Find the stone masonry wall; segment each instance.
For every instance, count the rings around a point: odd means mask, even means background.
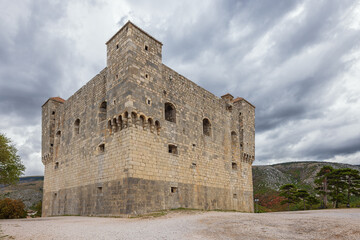
[[[161,63],[161,52],[162,44],[134,25],[129,22],[107,42],[107,67],[66,101],[62,102],[51,99],[43,105],[43,130],[42,145],[45,168],[43,216],[68,214],[81,215],[107,215],[136,214],[163,209],[183,207],[205,209],[225,209],[252,212],[253,206],[251,165],[254,160],[255,145],[254,107],[244,99],[219,98]],[[167,120],[165,109],[168,104],[174,108],[175,112],[171,121]],[[209,133],[204,134],[203,123],[204,119],[210,123]]]

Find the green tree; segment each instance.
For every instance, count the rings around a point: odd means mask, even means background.
[[[296,194],[297,193],[297,189],[295,185],[291,184],[286,184],[280,187],[280,193],[279,195],[284,197],[286,199],[282,201],[281,202],[282,205],[287,203],[288,205],[288,210],[290,210],[290,204],[296,203],[299,202],[299,199]]]
[[[18,181],[20,175],[24,172],[25,168],[23,164],[21,162],[20,158],[17,154],[17,150],[11,142],[11,140],[4,135],[5,134],[0,133],[0,184],[12,184]]]
[[[328,184],[329,196],[330,196],[335,208],[338,208],[340,202],[341,203],[345,203],[346,199],[346,194],[345,196],[347,185],[347,184],[345,180],[346,178],[345,169],[336,169],[327,175],[328,180]]]
[[[328,196],[328,177],[334,169],[330,166],[323,166],[317,174],[314,182],[316,186],[316,190],[318,190],[319,194],[323,196],[323,201],[322,203],[324,208],[327,208]]]
[[[295,194],[298,199],[303,201],[303,210],[306,210],[306,205],[305,203],[307,199],[310,195],[309,194],[306,190],[300,189],[295,193]]]
[[[354,196],[360,195],[360,178],[359,171],[354,169],[348,168],[344,168],[346,169],[340,169],[341,177],[341,179],[340,180],[345,182],[344,187],[345,192],[346,190],[347,200],[346,198],[347,203],[347,207],[350,207],[350,199],[351,195],[356,195]]]
[[[307,197],[306,201],[307,203],[310,207],[311,210],[312,208],[312,206],[320,203],[320,201],[314,196],[311,195]]]

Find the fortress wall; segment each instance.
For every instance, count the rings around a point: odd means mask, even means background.
[[[77,206],[77,199],[82,190],[81,186],[93,186],[95,193],[102,183],[125,177],[125,159],[129,157],[127,150],[129,146],[128,135],[124,132],[113,135],[107,134],[107,119],[100,121],[99,116],[99,107],[102,102],[107,100],[106,95],[106,71],[103,71],[79,90],[57,109],[58,114],[55,122],[56,128],[55,132],[61,131],[61,136],[59,141],[55,141],[53,159],[45,164],[44,197],[44,215],[53,211],[53,205],[60,204],[63,198],[67,198],[68,204],[67,208],[69,212],[65,212],[64,208],[60,212],[64,214],[80,214],[75,212],[81,210],[71,206],[70,201]],[[74,133],[74,122],[79,117],[80,123],[79,134]],[[103,143],[106,145],[106,150],[103,154],[99,150],[99,145]],[[65,195],[66,189],[72,189],[69,193]]]
[[[56,132],[61,129],[60,141],[54,138],[54,157],[50,160],[45,161],[44,216],[64,214],[89,215],[111,215],[143,213],[156,210],[182,207],[212,209],[232,209],[253,212],[251,164],[254,158],[254,107],[244,100],[240,100],[233,103],[217,97],[161,63],[161,50],[162,44],[132,24],[127,24],[107,42],[107,68],[79,90],[64,103],[59,105],[54,124],[46,115],[54,105],[44,104],[43,112],[43,134],[53,125]],[[176,122],[170,122],[165,119],[165,103],[172,103],[176,110]],[[208,118],[211,124],[211,133],[207,137],[203,132],[203,118]],[[75,133],[74,125],[76,119],[80,119],[79,135]],[[100,113],[100,104],[107,101],[106,114]],[[169,144],[176,147],[176,153],[169,153]],[[43,137],[43,145],[52,140]]]

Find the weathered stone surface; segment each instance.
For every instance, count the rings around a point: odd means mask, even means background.
[[[161,58],[162,44],[133,24],[129,22],[107,42],[107,67],[80,89],[66,101],[59,98],[50,98],[42,107],[42,160],[45,166],[43,216],[68,214],[85,215],[108,215],[137,214],[155,210],[183,207],[206,209],[230,209],[253,212],[252,179],[251,165],[254,160],[255,146],[254,106],[242,98],[234,98],[229,94],[219,98],[197,85],[163,64]]]

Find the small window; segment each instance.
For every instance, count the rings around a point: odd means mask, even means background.
[[[102,112],[106,112],[107,110],[107,102],[105,101],[101,103],[100,106],[100,111]]]
[[[196,144],[192,144],[193,147],[196,147]]]
[[[75,123],[74,124],[74,130],[75,134],[79,134],[80,132],[80,119],[76,119]]]
[[[51,142],[50,146],[53,147],[53,144]]]
[[[59,162],[56,162],[55,165],[55,167],[53,168],[58,169],[59,167]]]
[[[207,136],[210,136],[211,134],[211,124],[209,120],[210,119],[204,118],[203,121],[203,134]]]
[[[147,98],[146,103],[149,105],[151,105],[151,99]]]
[[[171,193],[176,193],[177,191],[177,187],[171,187]]]
[[[53,110],[52,115],[55,115],[55,111],[54,112]]]
[[[233,162],[232,163],[232,168],[233,170],[237,170],[237,163]]]
[[[100,153],[104,153],[105,151],[105,144],[100,144],[99,147],[99,151]]]
[[[237,199],[237,194],[233,194],[233,198],[236,199]]]
[[[177,155],[178,154],[177,147],[176,145],[169,144],[168,147],[168,152],[174,155]]]
[[[148,74],[145,74],[145,78],[147,79],[149,77]]]
[[[119,44],[116,44],[116,49],[119,49]]]
[[[118,79],[118,74],[116,74],[116,79]]]
[[[170,103],[165,103],[165,120],[176,123],[176,110],[174,105]]]
[[[148,51],[148,47],[149,46],[145,45],[145,50]]]
[[[102,193],[102,187],[97,187],[98,193]]]
[[[107,109],[107,103],[108,102],[104,101],[100,104],[99,111],[99,121],[102,121],[106,119]]]
[[[166,96],[167,94],[166,90],[163,90],[163,95]]]
[[[197,164],[193,162],[192,165],[193,168],[197,166]]]

